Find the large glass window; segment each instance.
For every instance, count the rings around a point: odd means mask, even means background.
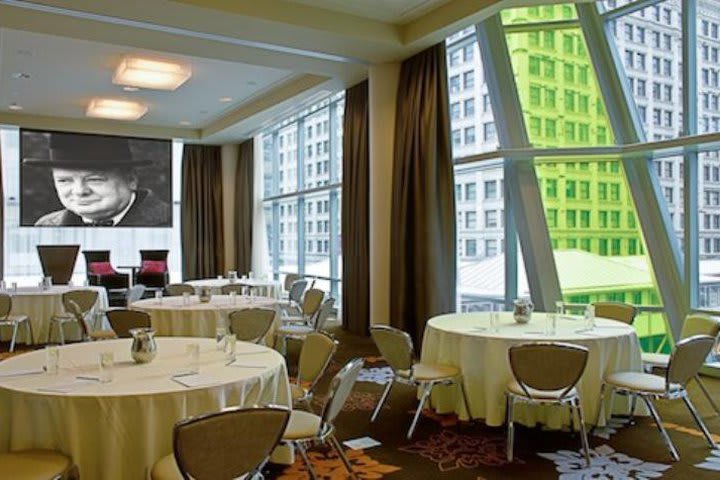
[[[341,256],[340,247],[340,189],[342,157],[342,123],[345,97],[341,94],[324,101],[281,121],[262,133],[262,152],[264,164],[264,207],[271,265],[274,277],[279,278],[288,273],[298,273],[313,278],[317,287],[330,292],[333,298],[340,299]]]
[[[42,271],[35,245],[48,244],[79,244],[82,250],[110,250],[112,263],[115,267],[138,265],[140,261],[139,249],[169,249],[168,267],[172,281],[181,281],[180,215],[182,143],[177,141],[172,143],[173,195],[173,228],[122,228],[122,235],[118,234],[119,230],[104,228],[68,228],[19,227],[19,203],[20,137],[18,129],[4,128],[0,130],[0,143],[2,147],[2,161],[5,210],[4,226],[5,236],[5,279],[10,282],[14,281],[21,285],[36,285],[42,275]],[[80,254],[76,265],[73,280],[76,284],[81,284],[85,278],[85,263]]]

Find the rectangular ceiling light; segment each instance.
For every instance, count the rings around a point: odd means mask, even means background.
[[[126,57],[120,64],[114,73],[113,80],[114,84],[137,87],[142,88],[164,90],[175,90],[191,77],[192,73],[190,67],[178,64],[168,62],[152,60],[134,57]]]
[[[148,109],[146,105],[137,102],[98,98],[93,98],[86,111],[86,115],[90,117],[111,119],[120,120],[136,120],[140,118],[146,113]]]

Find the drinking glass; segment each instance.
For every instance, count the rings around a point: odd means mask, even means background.
[[[191,343],[186,345],[186,350],[188,366],[187,370],[189,374],[190,373],[195,374],[199,373],[199,343]]]
[[[546,315],[545,334],[551,336],[556,335],[557,329],[557,322],[558,314],[549,313]]]
[[[219,280],[223,280],[224,276],[223,278],[223,275],[217,275],[217,279]]]
[[[184,292],[182,293],[183,301],[183,305],[189,305],[190,301],[190,293],[188,292]]]
[[[49,345],[45,347],[45,370],[47,374],[54,375],[58,374],[59,368],[59,356],[60,354],[59,347],[55,345]]]
[[[556,314],[559,316],[564,315],[565,312],[564,303],[562,300],[555,302],[556,310]]]
[[[237,296],[235,291],[230,291],[229,294],[230,300],[232,305],[235,305],[236,303],[236,296]]]
[[[1,280],[0,283],[0,289],[5,290],[6,290],[7,286],[5,280]]]
[[[228,360],[235,359],[237,338],[235,334],[225,334],[225,355]]]
[[[492,311],[491,313],[490,311],[490,332],[494,333],[498,332],[498,327],[499,313],[497,312]]]
[[[100,372],[99,377],[101,383],[108,383],[112,382],[113,378],[114,368],[114,355],[112,351],[104,351],[99,354],[99,368]]]
[[[162,303],[163,294],[161,290],[159,290],[155,292],[155,299],[156,299],[158,303]]]
[[[585,328],[589,330],[594,329],[595,325],[595,307],[592,305],[587,305],[585,312]]]
[[[224,350],[225,346],[226,327],[222,326],[217,326],[216,329],[216,346],[218,350]]]
[[[12,290],[15,292],[17,292],[17,282],[12,282],[11,285]]]

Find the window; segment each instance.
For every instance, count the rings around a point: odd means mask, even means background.
[[[492,199],[497,198],[497,183],[494,179],[493,181],[486,181],[484,182],[485,194],[485,199]]]
[[[485,227],[488,228],[496,228],[498,225],[498,220],[497,211],[495,210],[489,210],[485,212]]]
[[[465,212],[465,228],[469,230],[473,230],[477,228],[477,213],[474,211],[469,211]]]
[[[485,241],[485,245],[486,255],[488,257],[493,257],[497,255],[498,254],[497,245],[497,240],[493,239],[490,239]]]
[[[477,240],[475,239],[466,239],[465,242],[465,256],[468,257],[473,257],[477,256]]]

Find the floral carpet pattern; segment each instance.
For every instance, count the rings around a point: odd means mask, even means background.
[[[419,455],[435,463],[439,471],[446,472],[458,469],[473,469],[482,465],[489,466],[500,466],[508,464],[505,454],[505,439],[501,436],[474,436],[458,434],[450,430],[444,430],[431,436],[425,440],[416,441],[411,445],[399,448],[400,451]]]
[[[603,445],[590,450],[591,464],[589,468],[586,464],[582,451],[560,450],[555,453],[538,453],[539,456],[554,462],[559,473],[559,480],[579,480],[600,478],[609,480],[642,479],[660,478],[671,465],[643,461],[616,451],[608,445]]]
[[[381,394],[373,392],[368,392],[352,391],[342,408],[342,412],[351,412],[360,411],[369,412],[374,410]],[[326,399],[325,395],[318,395],[314,397],[313,403],[319,408],[325,403]],[[383,410],[387,410],[391,407],[387,403],[383,406]]]
[[[385,475],[401,470],[396,466],[383,464],[375,460],[362,450],[345,449],[345,452],[352,466],[356,477],[363,480],[380,479]],[[307,453],[319,479],[348,479],[348,474],[339,456],[332,449],[322,451],[314,450]],[[307,468],[298,456],[294,464],[288,467],[278,476],[278,480],[302,480],[310,478]]]

